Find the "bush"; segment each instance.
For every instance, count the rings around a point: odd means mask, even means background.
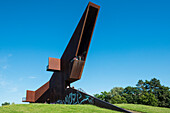
[[[9,102],[5,102],[1,104],[3,105],[2,106],[6,105],[10,105],[10,103]]]
[[[119,95],[117,95],[111,98],[111,103],[114,104],[127,103],[126,98],[123,97]]]
[[[113,104],[126,103],[141,104],[154,106],[165,107],[169,107],[170,109],[170,88],[162,85],[160,84],[160,80],[154,78],[149,81],[148,80],[142,81],[144,80],[139,80],[135,87],[133,87],[129,86],[124,88],[120,87],[115,87],[109,92],[103,91],[105,92],[101,92],[101,94],[96,94],[95,97],[96,97],[107,102],[111,102]]]

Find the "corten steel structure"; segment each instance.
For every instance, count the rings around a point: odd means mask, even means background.
[[[100,6],[97,5],[93,3],[89,2],[71,38],[61,58],[62,59],[53,58],[49,58],[49,63],[47,67],[47,71],[52,71],[54,72],[50,80],[41,87],[35,91],[33,91],[27,90],[26,100],[22,101],[24,102],[37,103],[54,103],[73,104],[92,104],[97,106],[106,108],[120,111],[127,112],[129,112],[123,109],[122,109],[104,101],[98,99],[83,92],[70,87],[70,84],[80,79],[82,74],[86,59],[90,44],[95,25],[100,7]]]

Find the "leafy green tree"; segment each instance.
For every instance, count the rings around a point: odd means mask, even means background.
[[[170,107],[170,94],[169,87],[161,86],[159,89],[158,93],[158,97],[159,103],[158,105],[164,107]]]
[[[140,91],[138,88],[129,86],[124,89],[124,93],[133,95],[137,95],[141,92]]]
[[[139,104],[151,105],[154,106],[158,106],[158,100],[156,99],[154,94],[150,93],[150,94],[147,92],[143,93],[143,94],[139,96],[139,102],[138,100]]]
[[[124,89],[124,94],[123,95],[126,99],[128,103],[138,104],[136,103],[138,103],[138,99],[140,94],[140,89],[136,88],[138,87],[133,87],[129,86]]]
[[[154,78],[149,81],[146,80],[144,84],[146,90],[150,93],[152,93],[156,96],[157,96],[159,88],[161,87],[160,81],[155,78]]]
[[[111,96],[122,95],[124,90],[124,88],[120,87],[114,87],[114,88],[110,90]]]
[[[125,93],[124,92],[123,97],[126,98],[127,103],[135,103],[132,95],[130,95]]]
[[[111,98],[111,103],[114,104],[127,103],[126,98],[122,96],[118,95],[114,96]]]
[[[141,80],[140,79],[136,85],[138,89],[142,92],[146,92],[146,91],[150,93],[154,93],[156,97],[157,91],[161,86],[160,81],[158,79],[154,78],[153,79],[149,80],[151,81],[145,80],[145,82],[144,82]]]
[[[154,78],[149,81],[148,80],[142,81],[144,80],[139,80],[135,87],[133,87],[129,86],[123,89],[122,87],[115,87],[108,92],[105,91],[100,94],[96,94],[95,97],[96,97],[107,102],[110,102],[114,104],[117,103],[125,103],[142,104],[156,106],[165,107],[169,107],[170,109],[170,88],[165,86],[161,85],[160,80]]]
[[[10,103],[9,102],[5,102],[1,104],[3,105],[2,106],[6,105],[10,105]]]
[[[146,93],[146,92],[150,94],[154,94],[154,95],[158,102],[157,101],[158,106],[163,107],[170,107],[170,98],[169,94],[170,90],[169,92],[169,87],[162,86],[160,83],[160,80],[159,80],[155,78],[154,78],[149,81],[145,80],[147,81],[143,82],[143,85],[142,82],[137,82],[142,84],[140,84],[140,88],[142,86],[144,89],[142,93],[144,96]],[[152,103],[151,103],[148,105],[156,105]],[[137,86],[139,86],[138,83]]]
[[[103,91],[105,92],[101,92],[101,94],[96,94],[94,95],[95,97],[107,102],[110,102],[111,98],[111,96],[110,92],[109,92]]]
[[[140,92],[141,93],[143,91],[145,91],[144,82],[141,80],[140,79],[136,85]]]

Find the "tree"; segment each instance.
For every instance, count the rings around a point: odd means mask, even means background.
[[[110,102],[111,98],[111,96],[110,92],[109,92],[103,91],[105,92],[101,92],[101,94],[96,94],[94,95],[95,97],[107,102]]]
[[[138,100],[139,104],[151,105],[154,106],[158,106],[158,100],[156,99],[154,94],[150,93],[150,94],[147,92],[146,92],[140,96],[139,97],[139,102]]]
[[[122,95],[124,90],[122,87],[114,87],[114,88],[110,90],[111,96]]]
[[[158,93],[158,97],[157,97],[159,101],[158,106],[166,107],[170,107],[170,93],[169,89],[170,89],[169,87],[161,86],[159,89]]]
[[[140,92],[145,91],[144,82],[141,80],[140,79],[136,85],[137,87],[140,91]]]
[[[100,94],[101,95],[97,94],[94,96],[96,97],[107,102],[110,102],[114,104],[117,103],[125,103],[142,104],[156,106],[165,107],[169,107],[170,109],[170,88],[165,86],[161,85],[160,80],[154,78],[149,81],[148,80],[142,81],[144,80],[139,80],[135,87],[133,87],[129,86],[123,89],[122,87],[115,87],[108,92],[105,91]]]
[[[111,98],[111,103],[114,104],[127,103],[126,98],[122,96],[118,95],[114,96]]]
[[[154,78],[149,81],[146,80],[144,84],[145,89],[150,93],[153,93],[156,97],[157,95],[158,90],[161,86],[160,81],[155,78]]]
[[[124,92],[123,97],[126,98],[127,103],[135,103],[132,95],[130,95],[125,93]]]
[[[9,102],[5,102],[1,104],[3,105],[2,106],[6,105],[10,105],[10,103]]]
[[[128,103],[132,103],[137,104],[138,103],[138,99],[140,94],[140,89],[136,88],[138,87],[133,87],[129,86],[124,89],[124,94],[123,95],[126,99]]]

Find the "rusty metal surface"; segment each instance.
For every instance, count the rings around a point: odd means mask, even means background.
[[[94,4],[90,2],[89,1],[88,7],[87,5],[86,9],[83,14],[82,18],[81,18],[79,23],[69,42],[61,58],[61,66],[63,73],[64,73],[68,76],[66,76],[67,81],[71,80],[71,79],[70,75],[71,75],[69,68],[70,70],[70,65],[68,65],[72,59],[76,56],[82,56],[83,58],[84,63],[85,65],[86,58],[90,44],[96,21],[100,7],[100,6]],[[83,71],[83,67],[79,70]],[[82,73],[83,72],[79,73],[82,74]],[[82,76],[80,75],[79,75],[80,77]],[[69,81],[71,82],[73,81]]]
[[[49,88],[49,82],[48,82],[46,83],[35,91],[33,91],[27,90],[26,99],[26,100],[22,102],[35,102],[46,92]]]
[[[46,99],[49,99],[51,103],[56,101],[58,99],[64,98],[65,90],[66,87],[71,85],[69,84],[76,81],[80,79],[82,74],[86,59],[91,40],[99,10],[100,6],[97,5],[90,2],[89,2],[75,30],[61,58],[62,59],[50,58],[49,59],[48,71],[54,71],[54,72],[49,82],[48,82],[33,93],[27,92],[27,99],[25,100],[32,102],[44,102],[48,100]],[[73,57],[80,57],[79,61],[73,61],[73,63],[70,62],[75,58]]]
[[[47,71],[60,71],[61,69],[60,59],[54,58],[49,57],[49,62],[47,67]]]
[[[50,89],[48,89],[43,93],[42,94],[35,102],[36,103],[50,103],[49,100]]]
[[[91,40],[99,10],[100,6],[97,5],[90,2],[89,2],[75,30],[61,58],[62,59],[50,58],[49,59],[48,71],[54,71],[54,72],[49,82],[48,82],[33,93],[27,92],[27,101],[33,102],[44,102],[48,100],[49,98],[50,102],[54,102],[58,99],[64,98],[65,90],[66,87],[71,85],[69,84],[76,81],[80,79],[82,74],[86,59]],[[79,61],[73,61],[73,63],[70,62],[75,58],[73,57],[79,57]]]
[[[118,107],[106,102],[89,95],[83,92],[77,90],[73,88],[66,88],[70,86],[70,83],[74,82],[80,79],[83,71],[89,48],[93,33],[97,18],[99,12],[100,6],[97,5],[91,2],[89,2],[71,38],[61,58],[62,59],[50,58],[49,59],[49,64],[47,70],[48,71],[54,71],[54,72],[49,82],[48,82],[41,87],[35,91],[31,91],[27,90],[27,93],[26,102],[44,103],[45,102],[50,103],[71,104],[90,104],[105,108],[123,112],[130,113],[130,112]]]
[[[35,101],[37,101],[49,88],[49,82],[46,83],[38,89],[35,91]]]
[[[80,79],[81,77],[84,65],[84,61],[78,60],[77,60],[73,62],[72,65],[71,70],[70,79],[72,79],[72,81],[75,81]]]
[[[25,102],[35,102],[35,91],[26,90],[28,91],[25,93],[27,93],[26,96],[26,100],[22,101]]]
[[[50,95],[49,93],[50,103],[51,103],[55,102],[57,99],[62,98],[63,98],[63,97],[65,90],[66,86],[67,88],[66,82],[62,73],[63,72],[54,72],[50,80]]]

